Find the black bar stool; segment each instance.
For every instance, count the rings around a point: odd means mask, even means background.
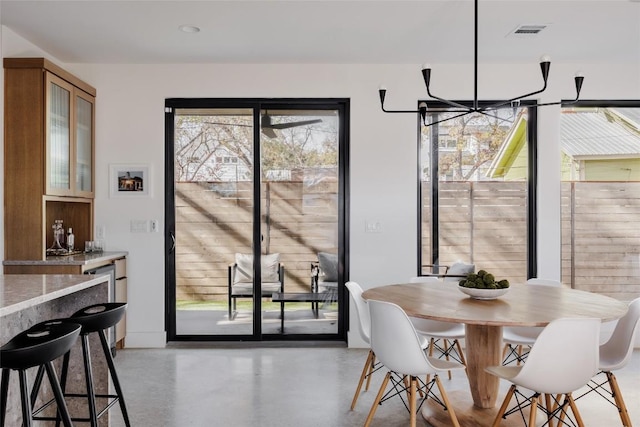
[[[70,352],[65,353],[61,374],[61,388],[65,397],[83,397],[87,398],[89,413],[89,418],[72,417],[72,421],[88,422],[94,427],[98,427],[98,419],[112,407],[118,401],[126,427],[131,427],[120,383],[118,378],[110,348],[106,336],[105,331],[119,322],[124,315],[127,305],[126,303],[104,303],[88,306],[78,311],[68,318],[62,321],[81,324],[80,335],[82,346],[86,388],[87,394],[65,393],[69,363]],[[93,376],[89,343],[89,337],[90,333],[98,333],[111,378],[115,389],[116,394],[96,394],[93,381]],[[96,398],[104,398],[111,399],[99,413],[96,406]],[[41,382],[34,382],[34,392],[36,394]],[[51,417],[37,417],[38,420],[51,420]],[[42,377],[43,373],[39,372],[36,381]],[[59,425],[59,419],[55,425]]]
[[[54,370],[52,361],[69,352],[80,334],[81,326],[77,323],[54,321],[48,321],[39,323],[17,335],[0,348],[0,366],[2,370],[2,375],[0,388],[1,426],[5,426],[9,380],[11,370],[16,370],[19,376],[23,426],[28,427],[32,426],[32,404],[28,392],[26,370],[32,367],[39,366],[41,370],[46,371],[51,385],[59,416],[66,427],[72,427],[72,422],[64,398],[62,389]]]

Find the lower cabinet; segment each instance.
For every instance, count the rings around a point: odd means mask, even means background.
[[[115,302],[127,302],[127,287],[126,264],[126,258],[115,260]],[[126,334],[126,313],[122,320],[115,326],[115,332],[116,348],[123,348]]]

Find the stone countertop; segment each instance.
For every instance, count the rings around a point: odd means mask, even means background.
[[[129,252],[123,251],[116,251],[108,252],[95,253],[83,253],[67,256],[49,256],[44,260],[7,260],[3,261],[3,265],[11,266],[26,265],[85,265],[109,261],[127,256]]]
[[[45,274],[41,275],[31,274],[11,274],[7,275],[0,275],[0,317],[5,316],[36,305],[68,295],[73,293],[105,282],[110,280],[109,275],[61,275]]]

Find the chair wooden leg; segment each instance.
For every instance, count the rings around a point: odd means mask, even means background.
[[[459,340],[455,340],[455,342],[456,348],[460,356],[460,357],[462,364],[466,366],[466,359],[461,347]]]
[[[435,338],[431,338],[429,344],[429,354],[428,352],[429,357],[433,357],[433,350],[435,342]],[[430,374],[427,374],[426,378],[426,382],[427,384],[430,383]]]
[[[523,346],[519,344],[517,348],[518,354],[517,366],[519,366],[521,363],[522,354]]]
[[[409,400],[410,422],[410,427],[416,427],[416,383],[417,381],[415,377],[411,376],[409,378],[410,383],[409,392]]]
[[[375,354],[372,350],[371,353],[371,360],[369,366],[369,370],[367,374],[367,382],[365,387],[365,391],[368,391],[370,387],[371,379],[376,361]]]
[[[535,427],[536,416],[537,414],[538,394],[534,394],[531,398],[530,401],[530,405],[529,424],[527,424],[531,427]]]
[[[508,391],[498,412],[494,420],[493,427],[498,427],[500,424],[503,416],[506,411],[516,389],[515,384],[512,384]]]
[[[354,410],[356,404],[365,378],[373,361],[373,351],[369,350],[367,358],[360,377],[358,385],[352,400],[351,406],[351,410]]]
[[[450,360],[448,351],[449,347],[448,341],[449,340],[445,339],[443,341],[444,346],[443,347],[446,353],[445,354],[445,358],[448,362]],[[450,370],[448,370],[448,379],[450,380],[452,379],[452,375]]]
[[[545,399],[545,406],[548,414],[547,419],[548,425],[549,427],[553,427],[553,423],[554,419],[552,415],[551,414],[553,410],[553,405],[551,401],[551,395],[547,394],[544,395]]]
[[[372,405],[364,425],[364,427],[369,427],[370,424],[374,416],[381,399],[386,389],[386,387],[390,379],[391,372],[387,372],[381,385],[378,393]]]
[[[436,374],[435,378],[436,384],[439,390],[442,399],[446,407],[453,426],[456,427],[460,427],[460,425],[454,410],[453,406],[452,406],[445,389],[442,384],[438,376]]]
[[[410,376],[405,375],[404,377],[403,375],[404,390],[407,395],[407,399],[409,400],[411,399],[410,390]]]
[[[570,393],[566,395],[566,396],[577,423],[578,427],[584,427],[585,425],[582,419],[576,404],[571,394]]]
[[[625,427],[632,427],[632,423],[625,403],[620,389],[615,376],[612,372],[605,372],[612,393],[621,419],[622,425]]]

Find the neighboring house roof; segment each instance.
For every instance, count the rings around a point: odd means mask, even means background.
[[[640,108],[595,108],[594,109],[566,110],[561,113],[561,148],[564,153],[578,160],[617,158],[640,158]],[[523,146],[526,136],[526,116],[520,115],[502,144],[486,175],[491,178],[503,177],[509,170]]]
[[[503,177],[512,166],[523,147],[526,140],[526,125],[527,121],[523,110],[518,116],[514,124],[511,128],[503,143],[500,147],[489,168],[485,175],[491,178]]]
[[[640,108],[610,108],[609,111],[615,114],[625,121],[628,125],[636,129],[640,133]]]
[[[605,109],[592,109],[594,110],[564,111],[561,116],[561,142],[562,150],[568,155],[576,159],[635,157],[640,156],[640,136],[627,126],[620,122],[618,117],[612,117],[610,112]],[[628,111],[625,117],[630,125],[632,121],[631,109],[623,109]],[[640,119],[640,108],[632,114]],[[640,122],[635,122],[635,129],[640,129]],[[623,112],[619,111],[611,111],[615,114]]]

